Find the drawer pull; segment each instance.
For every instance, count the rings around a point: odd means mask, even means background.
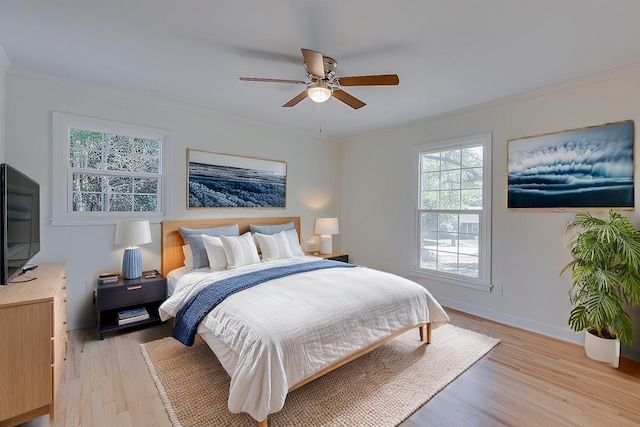
[[[127,291],[138,290],[142,288],[142,285],[137,285],[133,286],[130,286],[126,287],[126,289]]]

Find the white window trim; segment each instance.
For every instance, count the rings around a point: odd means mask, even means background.
[[[412,176],[413,186],[413,207],[412,211],[413,221],[413,227],[412,231],[413,237],[411,254],[412,260],[409,275],[454,285],[490,292],[492,288],[491,281],[491,192],[492,184],[491,174],[492,144],[492,133],[488,132],[464,137],[423,144],[413,147],[412,152],[413,172]],[[475,279],[459,275],[420,268],[420,214],[419,210],[420,202],[419,196],[421,179],[420,174],[420,153],[442,151],[480,145],[483,144],[483,213],[481,217],[481,228],[479,252],[479,278]]]
[[[165,219],[170,217],[171,193],[169,186],[172,181],[172,131],[69,114],[53,112],[52,117],[53,134],[52,167],[53,172],[52,189],[52,215],[51,222],[53,226],[86,225],[104,225],[115,224],[118,220],[131,219],[146,219],[153,223],[158,223]],[[161,177],[160,181],[161,186],[158,204],[159,212],[75,212],[71,211],[72,188],[71,183],[69,161],[69,128],[90,129],[96,131],[148,138],[158,139],[162,141]]]

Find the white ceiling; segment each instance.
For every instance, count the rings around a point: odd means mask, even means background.
[[[640,0],[321,0],[145,0],[0,0],[0,43],[10,63],[10,72],[30,71],[184,103],[309,134],[317,134],[320,121],[323,137],[342,138],[396,125],[594,75],[636,67],[640,62]],[[400,86],[348,87],[347,91],[368,104],[356,111],[333,98],[319,107],[307,98],[292,109],[280,107],[305,87],[296,85],[238,81],[240,76],[306,80],[300,48],[314,49],[338,60],[337,76],[398,73]]]

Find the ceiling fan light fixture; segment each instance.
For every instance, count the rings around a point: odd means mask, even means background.
[[[313,101],[317,103],[322,103],[326,101],[330,98],[332,94],[332,90],[323,83],[317,83],[307,88],[307,94],[309,98]]]

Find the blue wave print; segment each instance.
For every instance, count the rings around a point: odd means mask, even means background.
[[[513,141],[509,144],[508,208],[534,207],[539,208],[584,207],[633,207],[633,188],[634,184],[633,155],[634,131],[632,120],[603,126],[521,140]]]

